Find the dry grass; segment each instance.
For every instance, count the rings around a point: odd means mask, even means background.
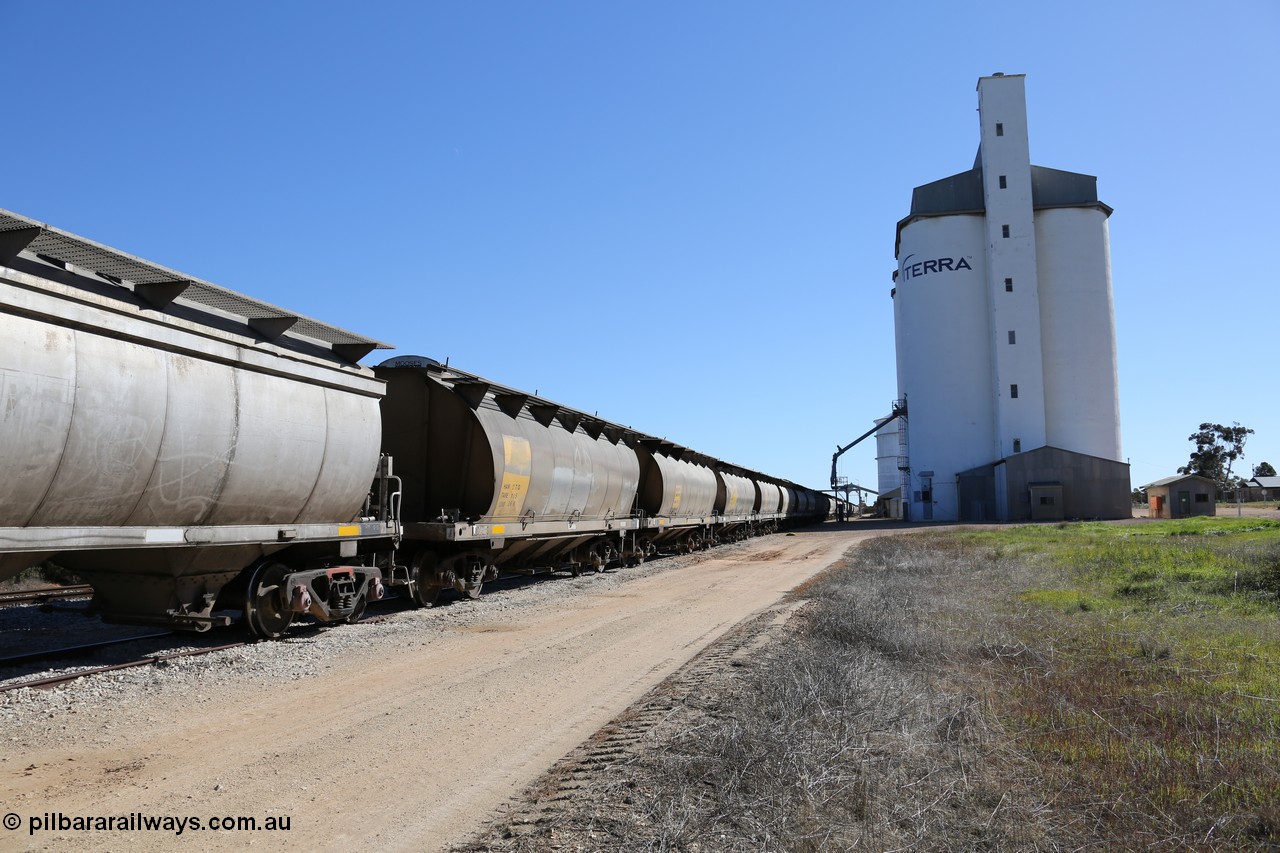
[[[805,590],[813,599],[794,635],[743,680],[727,713],[715,714],[667,744],[657,761],[649,809],[653,835],[629,839],[654,850],[1029,849],[1053,847],[1045,804],[1028,792],[1018,774],[1029,771],[1000,752],[1004,734],[990,724],[985,688],[955,665],[989,641],[992,625],[972,619],[974,596],[984,600],[994,589],[992,564],[960,549],[896,538],[873,541],[859,550],[853,564]]]
[[[1280,547],[1276,528],[1199,523],[1125,531],[1100,525],[1043,526],[1006,532],[885,537],[858,547],[843,564],[796,593],[809,601],[780,638],[740,666],[696,672],[666,688],[671,710],[625,758],[565,789],[564,776],[548,787],[535,818],[499,827],[468,850],[634,850],[675,851],[1280,849]]]
[[[0,591],[16,591],[46,587],[52,585],[74,585],[86,583],[79,576],[47,559],[39,565],[26,569],[11,577],[0,581]]]

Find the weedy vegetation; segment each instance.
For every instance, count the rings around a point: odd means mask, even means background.
[[[1013,566],[992,563],[986,552],[953,538],[886,537],[864,544],[845,565],[808,585],[799,594],[811,599],[791,635],[741,680],[732,701],[666,744],[654,766],[657,781],[649,785],[653,835],[633,839],[657,850],[1032,849],[1051,845],[1050,809],[1030,763],[1005,749],[1006,737],[989,710],[988,686],[979,672],[956,663],[970,661],[973,650],[1003,645],[996,604]]]
[[[1000,555],[1014,554],[1037,570],[1038,582],[1019,595],[1032,608],[1009,607],[1010,625],[1019,653],[999,656],[993,712],[1026,755],[1062,788],[1054,807],[1108,844],[1128,848],[1274,849],[1280,842],[1280,523],[1253,519],[1201,518],[1131,526],[1077,524],[961,534],[962,543]]]
[[[1272,850],[1280,848],[1280,522],[1213,518],[1123,525],[1075,523],[888,536],[863,543],[839,565],[795,593],[807,600],[782,635],[722,680],[679,689],[671,716],[631,758],[520,833],[498,831],[472,849],[661,850]]]
[[[45,586],[52,584],[70,585],[81,584],[85,582],[78,575],[47,559],[38,565],[25,569],[12,577],[0,581],[0,591],[14,591]]]

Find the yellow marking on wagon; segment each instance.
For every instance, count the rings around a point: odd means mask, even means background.
[[[500,534],[505,532],[505,525],[493,525],[491,532],[494,534]]]
[[[338,527],[338,536],[352,536],[359,535],[361,531],[360,525],[342,525]]]
[[[515,518],[521,516],[526,498],[531,477],[531,448],[528,439],[518,436],[503,435],[504,465],[498,496],[492,512],[492,516]]]

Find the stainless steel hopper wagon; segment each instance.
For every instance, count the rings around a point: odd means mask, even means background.
[[[231,620],[222,610],[243,610],[254,632],[273,637],[296,611],[331,620],[358,615],[367,599],[380,595],[381,579],[372,554],[391,549],[398,532],[394,503],[395,483],[380,466],[380,401],[384,387],[358,359],[386,345],[295,314],[6,211],[0,215],[0,580],[51,557],[94,585],[96,607],[110,620],[161,622],[197,631]],[[283,600],[278,587],[291,572]]]
[[[820,493],[709,457],[688,448],[427,359],[401,356],[370,370],[358,360],[384,345],[8,212],[0,210],[0,580],[49,558],[83,576],[95,589],[94,606],[108,619],[204,630],[240,617],[257,637],[279,637],[300,613],[324,621],[353,620],[388,587],[399,587],[423,605],[450,589],[471,598],[499,574],[592,569],[641,561],[658,552],[684,552],[827,517],[830,501]]]

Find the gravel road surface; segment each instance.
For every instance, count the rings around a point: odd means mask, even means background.
[[[469,836],[497,807],[732,627],[778,602],[787,592],[833,563],[854,543],[877,533],[875,524],[847,523],[759,539],[598,576],[560,579],[487,594],[478,601],[398,613],[377,624],[337,627],[290,641],[258,644],[164,665],[92,677],[53,691],[22,690],[0,696],[0,811],[21,819],[19,830],[0,829],[0,849],[98,850],[242,849],[249,848],[441,850]],[[289,818],[289,831],[175,830],[44,830],[28,834],[32,819],[59,821],[123,816],[190,818]]]

